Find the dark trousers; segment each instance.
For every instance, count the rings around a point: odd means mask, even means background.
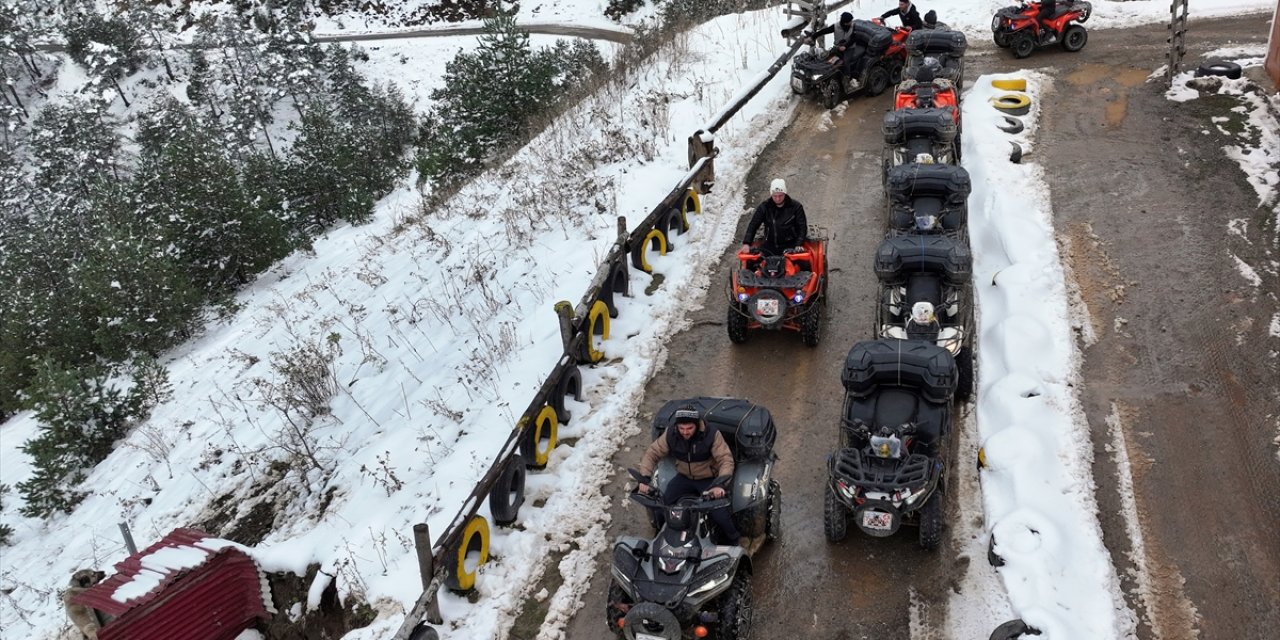
[[[708,490],[714,484],[714,478],[700,479],[692,479],[678,473],[672,478],[663,494],[664,502],[668,505],[672,505],[682,497],[699,495]],[[741,537],[732,520],[731,512],[728,507],[711,510],[709,516],[727,544],[736,545]],[[731,493],[726,493],[726,497],[731,497]]]

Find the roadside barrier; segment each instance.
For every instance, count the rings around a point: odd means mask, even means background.
[[[479,567],[488,561],[489,528],[487,520],[477,513],[487,497],[495,523],[503,527],[516,523],[523,500],[527,470],[546,468],[556,444],[558,427],[573,417],[565,405],[566,398],[582,399],[582,378],[579,366],[598,364],[607,358],[603,344],[609,337],[609,320],[618,316],[616,295],[631,296],[629,266],[652,274],[651,254],[664,255],[676,248],[671,239],[690,230],[690,217],[702,214],[701,195],[710,192],[715,182],[714,159],[718,154],[714,134],[776,75],[803,44],[799,39],[750,85],[742,89],[707,125],[688,138],[689,170],[673,189],[629,232],[626,218],[618,217],[616,239],[577,305],[564,300],[553,305],[559,321],[564,353],[540,386],[492,464],[439,539],[433,543],[426,524],[416,525],[414,531],[424,589],[392,640],[414,640],[438,636],[430,625],[443,625],[436,595],[441,586],[463,594],[474,589]]]

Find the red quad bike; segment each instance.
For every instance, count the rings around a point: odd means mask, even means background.
[[[1012,49],[1016,58],[1026,58],[1037,48],[1059,42],[1067,52],[1076,52],[1082,49],[1087,41],[1087,31],[1082,24],[1090,17],[1092,9],[1091,3],[1083,0],[1058,2],[1054,15],[1046,21],[1047,28],[1042,29],[1037,18],[1041,3],[1035,2],[1001,8],[992,19],[993,40],[997,46]]]
[[[826,238],[811,235],[799,251],[789,250],[778,256],[762,256],[757,245],[736,254],[741,266],[731,274],[727,289],[729,305],[726,324],[730,341],[738,345],[745,342],[751,329],[799,331],[804,345],[816,346],[820,339],[823,308],[826,303],[827,275]]]

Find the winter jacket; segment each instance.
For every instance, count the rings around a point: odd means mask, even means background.
[[[678,473],[694,480],[721,477],[731,477],[734,471],[734,463],[731,452],[722,434],[716,429],[707,427],[705,423],[699,423],[698,428],[690,439],[683,438],[676,427],[670,427],[646,449],[639,466],[640,475],[650,477],[660,461],[667,456],[673,457]]]
[[[900,9],[893,9],[881,15],[881,19],[887,19],[892,16],[898,16],[901,20],[903,26],[913,29],[922,29],[924,25],[923,21],[915,5],[911,3],[905,15]]]
[[[833,23],[812,34],[813,39],[828,34],[832,34],[834,39],[834,44],[838,46],[842,44],[848,46],[853,44],[854,23],[850,22],[847,28],[839,23]]]
[[[759,229],[763,224],[765,231],[765,244],[780,250],[801,245],[807,238],[808,229],[806,215],[802,204],[787,195],[780,207],[773,202],[771,198],[767,199],[757,207],[747,227],[744,237],[743,244],[749,244],[753,242]]]

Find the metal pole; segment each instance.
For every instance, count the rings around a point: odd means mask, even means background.
[[[130,531],[126,523],[122,522],[118,525],[126,546],[131,556],[137,554],[137,548]]]

